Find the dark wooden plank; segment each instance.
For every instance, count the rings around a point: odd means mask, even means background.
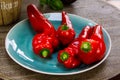
[[[14,80],[49,80],[71,80],[71,79],[78,80],[78,79],[85,80],[106,80],[120,73],[120,69],[119,71],[120,65],[120,57],[119,59],[120,54],[119,49],[120,51],[120,14],[118,10],[110,5],[101,1],[102,0],[78,0],[74,3],[68,6],[65,6],[64,10],[69,13],[70,13],[84,17],[92,20],[98,23],[99,24],[103,25],[103,27],[107,30],[111,37],[112,41],[112,46],[111,51],[109,57],[105,60],[106,61],[96,68],[87,72],[80,74],[68,76],[55,76],[47,75],[36,73],[32,71],[26,69],[20,66],[11,59],[10,58],[7,53],[5,49],[5,44],[4,46],[5,41],[4,41],[7,34],[12,27],[18,22],[28,17],[26,11],[27,5],[31,3],[35,4],[38,8],[40,10],[44,13],[55,12],[61,12],[61,10],[59,11],[55,11],[47,7],[44,9],[41,8],[39,4],[39,0],[23,0],[22,4],[21,15],[20,19],[15,23],[11,25],[5,26],[0,26],[0,74],[1,72],[3,76],[4,75]]]

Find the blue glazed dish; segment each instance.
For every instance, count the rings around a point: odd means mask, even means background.
[[[35,72],[46,74],[53,75],[69,75],[76,74],[88,71],[96,67],[102,63],[108,56],[110,52],[111,48],[111,39],[107,31],[103,28],[103,31],[105,43],[107,48],[105,54],[104,58],[100,61],[94,64],[89,65],[81,64],[78,68],[72,69],[68,69],[64,68],[61,64],[58,63],[57,58],[57,54],[58,52],[53,53],[52,57],[49,59],[43,59],[36,55],[34,53],[32,49],[32,39],[35,34],[35,33],[32,28],[30,24],[28,19],[25,19],[14,26],[8,33],[5,40],[5,47],[8,54],[14,61],[23,67],[27,69],[31,70]],[[87,25],[88,25],[92,26],[96,24],[96,23],[92,21],[81,17],[76,15],[70,14],[69,15],[70,19],[76,32],[76,37],[77,37],[83,28]],[[58,27],[61,23],[61,13],[46,13],[48,14],[44,14],[46,18],[51,21],[55,28],[57,29]]]

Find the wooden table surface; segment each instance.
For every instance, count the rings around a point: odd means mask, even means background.
[[[120,41],[120,11],[116,8],[106,3],[101,0],[77,0],[76,2],[69,6],[66,6],[63,10],[67,11],[66,12],[81,16],[87,18],[88,18],[104,26],[104,27],[110,35],[112,40],[112,47],[110,53],[110,54],[106,60],[100,65],[94,69],[91,70],[87,72],[80,74],[73,75],[67,76],[55,76],[43,74],[37,73],[26,69],[22,67],[13,61],[8,55],[5,49],[5,38],[9,30],[18,22],[26,18],[27,18],[26,9],[27,5],[31,3],[35,4],[43,13],[56,12],[62,12],[60,11],[54,11],[47,7],[44,9],[42,9],[39,5],[39,0],[23,0],[22,5],[21,15],[19,20],[15,23],[7,26],[0,26],[0,80],[2,79],[7,80],[11,79],[12,80],[50,80],[88,80],[106,80],[111,78],[119,74],[120,74]]]

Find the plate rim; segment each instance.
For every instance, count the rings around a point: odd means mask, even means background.
[[[73,72],[67,73],[69,72],[65,73],[58,73],[50,72],[40,71],[29,67],[21,63],[14,58],[9,52],[7,48],[7,39],[9,35],[11,32],[11,30],[12,32],[15,27],[16,29],[16,25],[23,23],[23,22],[28,20],[28,18],[27,18],[25,19],[24,19],[15,24],[8,32],[5,39],[5,48],[7,52],[7,53],[11,59],[24,68],[25,68],[32,71],[39,73],[51,75],[72,75],[80,73],[86,72],[93,69],[94,68],[95,68],[105,61],[108,56],[109,56],[112,44],[110,35],[108,33],[104,27],[103,29],[104,31],[108,37],[110,44],[108,45],[110,45],[107,53],[103,59],[98,63],[94,65],[89,68],[79,71]],[[67,13],[70,15],[82,18],[83,19],[91,21],[95,23],[97,23],[89,19],[82,17],[78,15]],[[52,14],[55,12],[51,13],[45,13],[44,15]],[[57,14],[61,14],[59,13],[54,13]]]

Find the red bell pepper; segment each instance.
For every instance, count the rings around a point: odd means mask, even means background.
[[[74,40],[75,36],[75,32],[72,26],[72,24],[66,12],[64,10],[62,13],[62,25],[58,27],[57,34],[59,40],[65,47],[67,45]]]
[[[78,67],[81,63],[81,62],[78,56],[78,46],[76,46],[80,43],[79,42],[77,39],[73,41],[72,44],[71,44],[66,48],[64,50],[60,50],[58,53],[57,60],[58,58],[58,62],[64,65],[64,67],[69,68],[69,69]]]
[[[92,30],[92,27],[88,26],[87,26],[84,28],[83,29],[79,35],[78,38],[74,39],[68,46],[69,47],[67,47],[63,50],[59,51],[58,56],[58,62],[62,63],[66,68],[75,68],[79,66],[81,62],[81,59],[77,56],[79,56],[79,47],[80,41],[85,39],[89,37],[88,34],[90,34]]]
[[[100,61],[104,56],[106,49],[106,48],[103,37],[102,28],[101,26],[97,25],[95,27],[94,25],[92,32],[90,36],[87,36],[89,37],[85,39],[80,41],[79,48],[79,55],[80,59],[84,62],[83,63],[87,64],[91,64],[95,62]],[[85,34],[88,35],[90,34]]]
[[[48,36],[44,34],[36,34],[33,39],[32,42],[33,49],[34,53],[38,55],[43,58],[49,57],[53,52],[53,47],[51,43],[51,37]]]
[[[97,50],[97,55],[96,55],[98,60],[101,60],[104,56],[104,54],[106,50],[106,46],[104,40],[102,29],[102,26],[98,25],[95,25],[97,26],[93,26],[95,27],[93,32],[93,36],[92,34],[91,39],[93,39],[97,41],[99,41],[99,48]],[[100,50],[100,51],[99,52],[99,50]]]
[[[27,9],[28,17],[33,29],[36,31],[34,32],[41,33],[42,33],[52,36],[56,35],[56,31],[54,27],[50,22],[49,20],[48,22],[48,19],[44,17],[44,16],[37,8],[34,4],[31,4],[27,6]]]
[[[46,37],[48,37],[50,44],[50,46],[51,44],[54,49],[58,47],[59,43],[59,42],[56,35],[56,31],[54,27],[50,22],[49,20],[48,22],[48,19],[44,17],[44,16],[37,8],[34,4],[31,4],[27,6],[27,10],[28,16],[30,23],[32,26],[32,27],[37,34],[43,34],[44,33]],[[39,39],[37,39],[38,41],[39,43]],[[33,45],[33,50],[34,48],[34,47]],[[36,54],[36,51],[34,50],[35,52]],[[34,44],[34,39],[33,42]],[[41,41],[44,42],[46,41]]]
[[[84,27],[78,37],[80,41],[81,41],[87,38],[90,38],[91,33],[92,35],[92,30],[93,28],[89,26],[85,26],[87,27]]]

